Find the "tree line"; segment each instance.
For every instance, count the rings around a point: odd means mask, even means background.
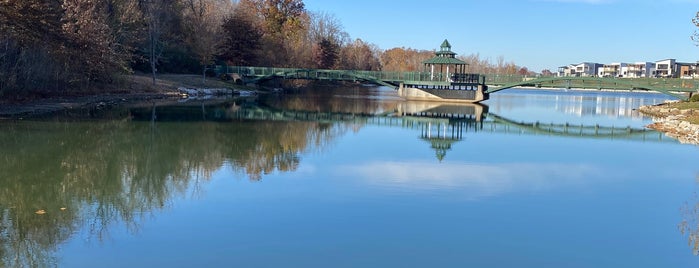
[[[51,94],[81,91],[112,83],[122,75],[136,72],[151,73],[154,81],[157,73],[199,73],[205,75],[208,66],[213,64],[391,71],[421,71],[421,62],[434,56],[434,50],[417,50],[403,47],[384,50],[373,44],[358,38],[352,39],[335,16],[329,13],[308,11],[302,0],[142,0],[0,0],[0,78],[0,98],[28,94]],[[531,73],[526,69],[498,57],[495,63],[476,54],[459,57],[471,65],[469,72],[513,74]]]

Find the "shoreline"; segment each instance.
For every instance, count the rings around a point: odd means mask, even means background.
[[[59,95],[19,102],[14,102],[6,100],[0,100],[0,120],[21,120],[27,117],[36,117],[52,113],[73,109],[101,109],[121,105],[130,105],[142,103],[156,103],[177,101],[189,99],[203,99],[224,96],[254,95],[261,92],[257,89],[253,89],[248,87],[236,85],[221,81],[214,78],[202,83],[201,75],[177,74],[165,74],[159,75],[154,85],[150,76],[141,74],[124,76],[122,81],[117,85],[106,85],[98,90],[73,95],[63,96]]]
[[[80,109],[103,108],[120,105],[125,105],[139,103],[150,103],[171,100],[182,99],[182,95],[172,92],[160,92],[158,93],[123,93],[91,95],[72,97],[49,98],[20,103],[3,103],[0,107],[0,120],[20,120],[28,117],[39,116],[71,109]]]
[[[664,94],[659,92],[648,90],[627,90],[617,89],[619,90],[611,89],[596,89],[572,88],[568,89],[564,88],[539,87],[538,87],[525,86],[527,87],[515,87],[511,89],[516,89],[539,90],[548,90],[569,91],[592,92],[609,92],[630,93],[634,93],[655,94]]]
[[[663,133],[667,136],[676,139],[683,144],[688,144],[699,145],[699,125],[691,123],[685,120],[688,116],[699,115],[699,110],[689,109],[682,109],[667,107],[668,102],[662,104],[642,106],[638,108],[638,111],[647,116],[650,116],[654,122],[645,127],[656,130]]]

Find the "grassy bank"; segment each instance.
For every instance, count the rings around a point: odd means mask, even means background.
[[[151,76],[143,74],[135,74],[122,77],[122,81],[110,86],[115,91],[123,93],[158,92],[168,92],[177,90],[178,87],[195,88],[224,88],[244,90],[251,90],[251,88],[233,83],[228,81],[224,81],[218,78],[208,77],[204,80],[201,75],[179,74],[166,74],[158,75],[154,84]]]
[[[676,102],[663,104],[664,107],[670,109],[677,109],[683,111],[689,110],[694,111],[699,111],[699,101],[686,102],[682,101],[684,102]],[[683,113],[687,116],[683,120],[693,124],[698,124],[699,126],[699,115],[695,112],[693,113]]]

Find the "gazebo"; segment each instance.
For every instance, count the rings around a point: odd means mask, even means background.
[[[454,68],[454,74],[464,74],[466,69],[467,63],[455,58],[456,53],[452,52],[450,43],[445,39],[441,45],[440,50],[436,52],[436,56],[430,59],[423,62],[425,70],[426,72],[429,66],[430,80],[435,81],[435,80],[440,81],[451,82],[450,67]],[[439,71],[436,75],[435,70],[435,66],[439,66]],[[440,75],[445,74],[443,77]],[[446,68],[446,74],[445,71],[445,66]]]

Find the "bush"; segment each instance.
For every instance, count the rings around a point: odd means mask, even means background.
[[[694,94],[687,100],[690,102],[698,102],[699,100],[699,94]]]

